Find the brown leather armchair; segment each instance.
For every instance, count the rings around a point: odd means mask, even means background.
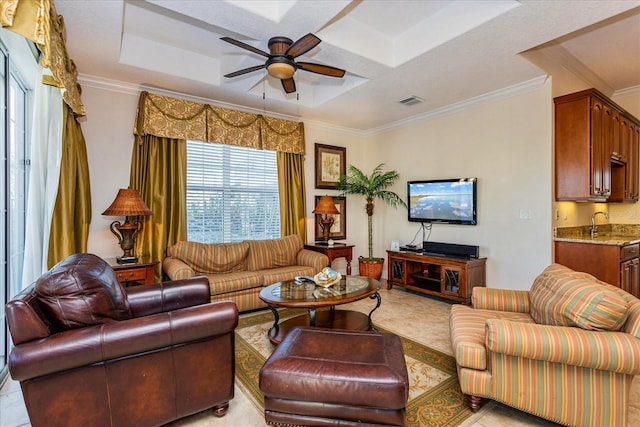
[[[89,254],[74,254],[55,266],[6,305],[6,318],[14,345],[9,357],[9,369],[12,377],[20,382],[26,406],[32,426],[157,426],[209,408],[218,416],[224,415],[234,394],[234,331],[238,321],[237,307],[231,302],[210,303],[209,281],[203,277],[128,288],[123,288],[106,262],[97,256]]]

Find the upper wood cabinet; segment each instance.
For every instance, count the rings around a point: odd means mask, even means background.
[[[630,201],[634,202],[638,201],[640,191],[638,179],[640,168],[640,125],[631,121],[624,116],[621,120],[621,141],[628,141],[625,143],[628,148],[626,170],[626,186],[625,201]]]
[[[555,98],[555,190],[556,200],[612,202],[634,202],[638,200],[638,184],[640,156],[639,139],[640,121],[595,89],[590,89]]]

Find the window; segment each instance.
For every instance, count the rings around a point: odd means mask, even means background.
[[[193,141],[187,141],[187,232],[188,240],[206,243],[219,243],[236,242],[252,239],[280,238],[280,220],[276,152],[228,145]]]
[[[25,227],[28,183],[30,159],[29,133],[31,116],[32,90],[26,83],[33,80],[33,73],[37,66],[31,47],[23,38],[12,33],[2,31],[2,43],[0,43],[0,112],[0,138],[2,142],[0,149],[3,161],[0,177],[0,207],[4,214],[0,220],[0,240],[3,244],[0,248],[0,307],[21,290],[25,242]],[[6,372],[6,359],[11,345],[4,317],[4,310],[0,310],[0,385]]]

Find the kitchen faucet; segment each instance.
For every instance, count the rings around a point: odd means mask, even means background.
[[[593,237],[597,236],[598,232],[597,227],[595,223],[595,219],[596,215],[600,214],[604,215],[607,220],[609,219],[609,215],[608,212],[600,211],[596,211],[598,212],[593,213],[591,219],[591,228],[590,233],[591,231],[591,237]]]

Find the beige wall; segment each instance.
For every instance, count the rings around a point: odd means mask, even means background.
[[[435,225],[429,240],[434,241],[479,245],[482,256],[487,256],[487,280],[490,287],[529,289],[533,278],[551,261],[551,89],[549,83],[529,92],[436,118],[415,123],[377,135],[365,135],[316,123],[305,123],[307,154],[305,165],[308,219],[311,227],[314,195],[339,194],[335,191],[314,189],[314,144],[319,143],[347,147],[347,164],[353,164],[368,172],[380,162],[385,162],[387,169],[399,170],[401,178],[394,190],[406,199],[406,181],[413,179],[475,176],[479,178],[478,213],[479,224],[475,226]],[[120,254],[119,246],[108,228],[113,218],[101,216],[101,212],[111,203],[118,189],[128,187],[133,125],[139,91],[128,87],[104,86],[84,81],[83,98],[87,111],[87,119],[82,125],[87,143],[92,191],[93,218],[89,238],[89,251],[105,257]],[[398,239],[403,244],[409,242],[419,229],[419,224],[407,222],[405,208],[396,210],[377,203],[374,219],[374,239],[375,255],[385,256],[391,239]],[[347,242],[355,244],[354,257],[367,254],[366,217],[363,199],[351,195],[347,201]],[[531,219],[520,219],[520,210],[530,212]],[[337,269],[344,270],[344,261],[333,264]],[[309,240],[313,239],[313,230],[310,226]]]
[[[537,90],[391,131],[371,137],[371,145],[379,159],[384,159],[389,167],[401,171],[401,181],[394,190],[406,198],[406,180],[469,177],[478,177],[478,226],[433,224],[429,241],[479,245],[481,256],[487,257],[487,285],[491,287],[528,289],[536,275],[551,262],[551,137],[551,119],[550,88],[548,83]],[[409,243],[420,229],[419,224],[407,222],[405,209],[394,210],[388,208],[380,210],[383,215],[376,222],[376,253],[383,253],[393,239],[399,239],[401,244]],[[520,210],[530,213],[530,219],[520,219]],[[422,240],[420,232],[416,242]]]
[[[114,257],[122,254],[116,238],[108,228],[113,219],[123,222],[123,218],[108,217],[100,215],[113,201],[119,188],[128,188],[133,139],[133,127],[139,94],[133,91],[116,88],[112,90],[96,88],[83,83],[83,100],[87,113],[86,121],[81,124],[86,142],[89,167],[92,201],[92,220],[89,231],[88,251],[104,257]]]

